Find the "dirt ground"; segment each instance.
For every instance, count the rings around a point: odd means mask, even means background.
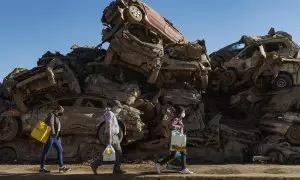
[[[162,170],[162,174],[158,175],[155,172],[153,163],[146,163],[142,164],[125,164],[122,168],[128,172],[124,175],[116,179],[173,179],[171,180],[180,179],[300,179],[300,166],[290,165],[292,166],[284,165],[230,165],[190,165],[189,168],[196,173],[192,175],[182,175],[174,171]],[[69,165],[72,169],[71,171],[63,174],[58,174],[58,167],[55,165],[51,165],[45,166],[53,172],[46,176],[38,173],[39,165],[0,165],[0,179],[21,179],[23,180],[28,178],[32,180],[39,179],[46,179],[55,176],[55,180],[66,179],[110,179],[111,175],[112,165],[105,165],[99,168],[98,171],[99,175],[97,176],[92,175],[92,171],[88,165]]]

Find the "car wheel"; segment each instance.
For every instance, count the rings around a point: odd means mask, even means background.
[[[143,19],[143,14],[139,7],[135,6],[130,6],[126,9],[125,10],[125,15],[128,21],[134,23],[138,23],[142,21]]]
[[[5,148],[1,148],[0,151],[0,163],[3,164],[10,164],[16,162],[17,158],[17,154],[16,153],[13,149],[8,147],[3,147]]]
[[[228,86],[229,84],[229,86],[234,84],[237,80],[237,75],[236,71],[232,69],[229,69],[225,71],[223,75],[225,76],[220,78],[223,79],[224,77],[224,85]]]
[[[300,145],[300,125],[292,125],[292,126],[288,128],[286,135],[286,137],[289,143],[296,145]]]
[[[0,121],[0,141],[10,141],[14,139],[17,135],[19,129],[19,125],[17,119],[11,117],[7,117],[1,120]]]
[[[292,87],[293,86],[293,82],[290,76],[285,74],[279,74],[274,81],[272,85],[272,86],[274,90],[279,90]]]
[[[271,159],[271,163],[281,163],[279,164],[285,163],[285,158],[282,152],[278,150],[273,149],[273,150],[268,151],[265,156],[270,157]]]
[[[101,144],[105,145],[107,144],[107,140],[104,138],[107,138],[104,133],[105,133],[105,124],[103,124],[99,127],[98,131],[97,136]],[[120,142],[122,142],[124,137],[124,132],[121,130],[121,126],[120,129],[120,133],[118,135]]]

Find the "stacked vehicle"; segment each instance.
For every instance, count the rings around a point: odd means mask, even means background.
[[[174,104],[180,104],[181,100],[176,99],[172,94],[177,95],[180,91],[187,94],[182,99],[187,102],[183,104],[189,108],[191,123],[196,122],[198,126],[190,125],[195,132],[203,126],[199,123],[193,109],[198,109],[198,112],[203,114],[201,107],[197,107],[201,103],[201,90],[205,90],[210,68],[209,58],[207,54],[204,41],[197,41],[193,43],[188,43],[181,33],[167,20],[143,2],[131,0],[125,1],[115,0],[103,12],[102,22],[107,24],[107,28],[103,32],[103,40],[110,43],[108,50],[104,50],[100,46],[90,47],[81,47],[75,44],[71,48],[71,52],[65,55],[58,53],[47,52],[37,61],[37,67],[30,70],[17,68],[4,79],[1,89],[3,102],[1,106],[0,146],[1,162],[12,162],[16,159],[20,161],[37,160],[36,155],[42,146],[29,137],[30,132],[39,119],[44,120],[52,108],[58,104],[62,105],[65,110],[62,120],[62,128],[63,140],[66,147],[64,152],[67,160],[81,160],[86,161],[100,154],[104,128],[103,111],[109,101],[117,98],[125,105],[119,117],[119,122],[122,128],[121,138],[124,144],[135,143],[145,139],[151,141],[164,137],[164,126],[161,118],[165,112],[158,107],[164,103],[161,99],[166,98],[169,102],[178,101]],[[180,87],[175,88],[176,84],[180,86],[190,86],[186,91]]]
[[[210,55],[214,70],[212,74],[210,87],[212,91],[226,92],[233,96],[227,100],[229,106],[236,112],[239,112],[245,115],[239,117],[239,120],[256,127],[261,133],[260,138],[261,140],[252,151],[255,161],[267,161],[281,163],[298,163],[298,152],[299,138],[298,134],[299,128],[298,115],[299,109],[299,87],[299,75],[300,49],[298,45],[292,40],[292,36],[285,32],[281,31],[276,31],[272,27],[267,35],[254,37],[244,36],[236,43],[234,43]]]
[[[147,158],[153,159],[153,151],[164,154],[168,143],[168,125],[174,113],[174,106],[180,105],[186,108],[186,117],[184,121],[188,138],[189,158],[205,162],[251,162],[255,156],[254,160],[284,163],[298,163],[300,138],[298,134],[299,126],[299,87],[299,66],[300,58],[299,47],[288,33],[271,29],[267,35],[254,37],[244,36],[239,41],[217,51],[208,56],[205,40],[190,42],[176,29],[174,25],[146,4],[138,0],[114,0],[104,10],[101,20],[103,24],[102,42],[99,46],[82,47],[76,44],[71,47],[71,52],[65,55],[58,52],[47,52],[37,61],[37,67],[30,70],[17,68],[6,77],[1,85],[0,114],[0,162],[38,161],[42,145],[30,138],[30,132],[38,120],[43,120],[55,105],[62,105],[65,110],[62,120],[62,129],[64,149],[64,155],[67,161],[88,161],[102,154],[104,149],[103,142],[104,123],[102,115],[109,100],[118,99],[124,104],[122,113],[117,117],[122,130],[120,134],[127,160],[133,160]],[[110,43],[106,51],[101,47],[104,42]],[[50,156],[55,157],[55,151]]]

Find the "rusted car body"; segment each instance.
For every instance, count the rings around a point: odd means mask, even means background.
[[[219,69],[224,69],[224,71],[220,72],[221,80],[226,85],[231,85],[238,86],[248,82],[249,81],[256,81],[258,76],[272,76],[271,80],[272,87],[275,89],[281,89],[290,87],[299,84],[299,78],[297,73],[299,69],[299,61],[298,56],[299,47],[296,43],[292,41],[291,36],[285,32],[278,32],[270,33],[265,36],[259,36],[255,37],[243,36],[239,42],[230,45],[218,51],[211,54],[210,57],[213,65],[219,72]],[[274,57],[274,51],[278,57]]]
[[[102,23],[111,25],[110,27],[104,30],[103,36],[103,40],[105,41],[110,39],[114,33],[116,33],[123,24],[127,22],[144,24],[152,31],[158,35],[163,39],[164,44],[171,43],[180,43],[186,41],[182,34],[174,27],[172,23],[165,18],[160,15],[154,10],[146,4],[138,0],[114,0],[104,9],[102,18],[101,19]]]
[[[258,91],[255,91],[255,88],[252,88],[246,91],[240,93],[231,97],[231,106],[237,107],[237,108],[242,110],[253,115],[257,118],[260,118],[267,113],[272,113],[276,115],[287,112],[297,112],[300,107],[300,99],[299,94],[300,90],[299,87],[295,87],[291,88],[278,91],[271,91],[267,93],[262,93]]]
[[[6,164],[25,163],[23,162],[32,163],[38,163],[40,160],[40,154],[43,148],[43,144],[34,140],[30,138],[17,138],[12,141],[3,143],[0,144],[0,164]],[[89,162],[96,158],[101,157],[105,147],[98,143],[96,138],[92,137],[82,136],[67,136],[62,138],[62,142],[64,147],[63,156],[64,154],[64,161],[69,162]],[[57,160],[57,153],[54,147],[49,151],[48,160],[55,163]]]
[[[149,32],[144,25],[127,24],[116,33],[111,41],[109,48],[104,61],[107,64],[116,64],[130,68],[135,71],[139,72],[148,76],[148,82],[153,83],[155,82],[161,67],[161,58],[164,53],[164,51],[161,39],[154,35],[149,34],[145,36],[145,32]]]
[[[114,36],[109,47],[109,49],[104,61],[107,64],[115,64],[130,68],[141,73],[147,77],[147,82],[151,84],[172,83],[175,79],[181,78],[187,81],[191,81],[198,80],[204,89],[206,83],[207,85],[208,73],[210,70],[210,65],[209,58],[206,53],[205,42],[203,41],[197,41],[194,43],[190,43],[182,45],[180,44],[174,44],[167,46],[164,48],[162,43],[160,38],[154,35],[151,37],[145,35],[145,31],[148,32],[144,25],[126,24]],[[174,53],[168,53],[164,54],[164,49],[168,51],[178,51],[191,50],[180,56]],[[190,58],[189,53],[195,55]]]
[[[285,138],[281,136],[275,135],[273,136],[269,136],[264,139],[257,147],[256,150],[254,158],[253,156],[253,161],[262,162],[272,163],[287,164],[299,164],[300,162],[300,158],[299,154],[300,150],[299,147],[293,146],[287,142]]]
[[[65,136],[76,135],[87,136],[94,136],[98,138],[102,144],[104,129],[104,123],[103,116],[106,104],[109,100],[92,96],[79,96],[77,97],[64,97],[35,107],[29,110],[25,113],[16,113],[14,114],[10,111],[2,113],[2,123],[6,122],[15,125],[13,126],[1,126],[1,128],[9,128],[9,131],[2,131],[7,133],[5,134],[1,134],[0,141],[12,141],[18,134],[25,135],[29,135],[33,127],[34,127],[38,120],[44,120],[47,116],[58,103],[63,106],[65,110],[64,114],[61,118],[62,128],[62,134]],[[129,135],[133,132],[140,133],[140,136],[132,136],[125,139],[129,141],[135,141],[141,139],[146,131],[143,130],[144,125],[140,118],[140,112],[133,108],[128,108],[124,104],[124,112],[122,112],[118,118],[122,130],[119,135],[122,140],[129,129]],[[133,124],[132,121],[139,121],[140,124]]]
[[[28,108],[27,108],[26,104],[35,103],[35,97],[39,96],[43,96],[47,99],[61,96],[69,93],[76,94],[81,94],[81,89],[73,71],[61,61],[57,59],[53,59],[50,63],[45,66],[36,67],[30,70],[24,71],[15,75],[11,78],[3,82],[4,90],[7,91],[7,98],[15,102],[18,109],[22,112],[26,112]],[[46,91],[49,97],[45,96]]]

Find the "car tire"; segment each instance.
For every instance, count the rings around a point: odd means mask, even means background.
[[[289,75],[285,74],[279,74],[274,81],[272,85],[273,89],[276,90],[280,90],[292,87],[293,85],[293,81],[291,77]]]
[[[17,161],[17,155],[15,150],[9,147],[2,147],[4,148],[0,148],[0,164],[9,164],[13,163]]]
[[[281,151],[274,149],[270,150],[264,155],[271,158],[271,163],[278,163],[282,164],[285,163],[285,159],[284,155]]]
[[[236,70],[232,69],[229,69],[225,71],[223,75],[225,76],[224,80],[226,81],[223,81],[224,85],[229,86],[234,85],[232,84],[236,83],[238,75],[237,77],[237,73]]]
[[[125,16],[127,20],[128,21],[132,23],[138,23],[142,21],[143,19],[143,13],[140,9],[139,7],[133,5],[131,6],[130,6],[124,10]]]
[[[286,137],[288,142],[294,145],[300,145],[300,125],[291,125],[293,126],[289,127],[286,133],[285,137]]]
[[[19,130],[19,125],[18,120],[12,117],[5,117],[5,118],[0,120],[0,141],[10,141],[14,139],[17,135]]]
[[[97,135],[98,139],[102,145],[106,145],[105,136],[104,134],[105,130],[105,123],[104,123],[99,127]],[[121,143],[123,141],[124,137],[124,133],[122,129],[121,128],[120,126],[120,132],[118,136]]]

